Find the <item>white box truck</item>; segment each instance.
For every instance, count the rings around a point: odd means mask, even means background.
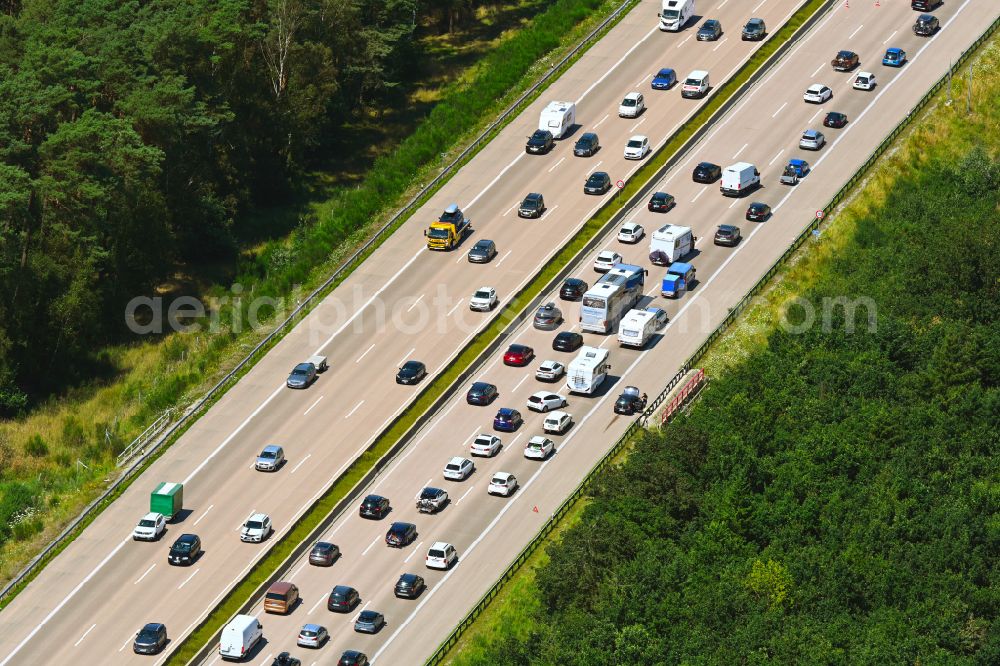
[[[608,350],[583,345],[580,349],[578,356],[570,362],[567,371],[566,387],[572,393],[593,394],[601,385],[606,378],[611,366],[608,362],[609,354]]]
[[[694,0],[662,0],[662,4],[661,11],[659,15],[660,20],[659,27],[660,31],[680,31],[687,23],[694,13]]]
[[[657,324],[655,313],[644,310],[635,309],[628,312],[619,325],[618,342],[622,346],[642,348],[654,334]]]
[[[225,660],[234,660],[239,661],[245,658],[263,637],[262,626],[255,616],[245,615],[236,615],[223,629],[220,641],[220,656]]]
[[[552,133],[554,139],[559,139],[569,132],[570,128],[575,124],[575,103],[562,101],[552,101],[541,111],[538,128],[541,130],[546,130]]]
[[[725,168],[722,174],[720,190],[724,196],[733,196],[738,197],[754,190],[760,185],[760,173],[753,164],[741,162]]]
[[[693,251],[695,240],[691,228],[669,224],[653,232],[651,236],[649,256],[652,263],[662,266],[668,266]]]

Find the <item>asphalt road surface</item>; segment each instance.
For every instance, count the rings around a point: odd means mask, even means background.
[[[756,45],[738,41],[738,27],[752,14],[742,3],[726,2],[711,13],[727,27],[726,42],[696,43],[691,29],[676,35],[655,31],[655,4],[642,3],[465,168],[205,416],[0,614],[0,657],[46,663],[121,663],[142,659],[129,653],[131,638],[144,621],[165,621],[175,641],[189,631],[268,546],[240,543],[237,530],[249,512],[267,511],[280,532],[348,465],[415,392],[391,380],[401,360],[418,358],[437,371],[488,318],[467,311],[467,297],[480,285],[496,286],[501,296],[515,292],[599,203],[581,193],[586,174],[599,168],[625,180],[636,165],[622,159],[621,148],[629,134],[643,132],[659,143],[699,105],[673,91],[650,92],[647,81],[660,66],[673,66],[682,77],[693,68],[732,73]],[[311,620],[330,627],[333,638],[312,660],[331,664],[345,647],[360,648],[383,663],[415,663],[427,657],[628,423],[612,415],[610,402],[625,382],[654,393],[837,188],[997,11],[987,0],[971,0],[938,8],[944,28],[934,40],[916,38],[909,29],[916,15],[901,3],[865,4],[833,12],[727,117],[664,183],[679,205],[665,216],[639,211],[634,218],[650,230],[667,221],[688,224],[702,237],[695,262],[701,282],[685,297],[672,303],[655,296],[663,270],[652,266],[646,287],[673,319],[653,346],[642,352],[619,350],[613,336],[587,336],[587,343],[612,348],[613,378],[598,398],[571,397],[568,409],[577,421],[549,460],[540,464],[520,457],[525,439],[540,431],[540,417],[522,408],[528,395],[542,387],[532,376],[537,363],[523,370],[487,363],[482,378],[500,386],[501,398],[490,407],[471,407],[458,397],[379,478],[372,489],[395,500],[392,518],[376,523],[345,515],[330,532],[345,554],[332,568],[296,567],[290,577],[303,591],[304,601],[288,618],[263,617],[266,638],[253,663],[292,646],[300,625]],[[709,244],[715,223],[738,221],[747,201],[722,199],[715,187],[690,182],[691,161],[708,160],[725,165],[737,159],[756,163],[766,187],[752,198],[770,202],[776,214],[764,224],[739,222],[747,239],[735,250]],[[550,99],[577,100],[578,134],[596,128],[605,148],[591,159],[572,158],[570,139],[545,156],[526,156],[521,149],[541,107]],[[498,406],[519,407],[527,421],[518,433],[503,436],[504,450],[496,459],[480,460],[473,478],[461,483],[444,483],[440,471],[448,457],[464,452],[472,435],[487,431]],[[127,534],[146,508],[148,491],[160,480],[185,481],[187,514],[159,544],[131,543]],[[809,158],[815,172],[791,189],[776,183],[804,128],[817,127],[825,110],[844,110],[852,120],[844,130],[826,130],[829,145]],[[477,230],[460,250],[449,254],[424,251],[420,229],[452,200],[465,207]],[[322,602],[336,583],[358,587],[365,606],[385,612],[390,625],[374,637],[353,634],[348,617],[329,613]],[[880,81],[872,93],[850,90],[851,74],[832,73],[828,63],[837,48],[852,48]],[[330,356],[331,368],[307,391],[286,390],[282,382],[291,365],[317,350]],[[190,568],[172,568],[165,562],[168,545],[181,532],[197,532],[205,543],[205,554]],[[462,563],[447,573],[426,572],[421,561],[429,544],[440,539],[456,544]],[[448,489],[454,500],[440,515],[417,517],[412,499],[428,481]],[[409,570],[425,575],[431,587],[416,603],[395,600],[391,588],[399,573]],[[290,462],[274,475],[251,470],[255,452],[270,442],[284,445]],[[402,550],[388,549],[380,541],[391,519],[417,523],[418,541]],[[485,496],[489,476],[498,469],[516,473],[523,487],[510,500]],[[541,220],[519,220],[511,209],[527,191],[543,191],[550,209]],[[475,239],[496,239],[501,253],[490,265],[468,265],[463,254]],[[616,118],[617,102],[631,89],[644,92],[649,110],[636,121]],[[548,351],[553,334],[526,329],[517,338],[546,356],[567,362],[573,355]],[[768,0],[752,12],[774,28],[793,10],[793,3]],[[834,99],[818,108],[803,103],[802,90],[816,80],[834,88]],[[912,62],[897,71],[879,65],[883,49],[893,44],[908,50]],[[632,248],[608,241],[630,261],[648,266],[645,239]],[[587,262],[579,272],[592,283],[597,279]],[[579,306],[563,304],[571,323]]]

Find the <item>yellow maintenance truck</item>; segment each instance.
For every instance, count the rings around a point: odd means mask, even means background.
[[[451,204],[444,211],[437,222],[433,223],[423,232],[427,239],[427,248],[433,250],[444,250],[449,251],[458,246],[467,232],[471,231],[471,219],[467,218],[456,204]]]

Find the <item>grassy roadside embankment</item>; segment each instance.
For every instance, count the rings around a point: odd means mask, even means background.
[[[165,339],[105,350],[104,354],[120,368],[119,377],[109,384],[82,387],[20,419],[0,424],[0,464],[4,471],[0,492],[0,526],[8,525],[11,537],[0,548],[0,578],[8,580],[115,477],[114,455],[168,407],[184,408],[215,383],[270,331],[272,322],[255,331],[235,331],[227,323],[246,320],[245,302],[236,307],[224,301],[233,294],[223,285],[207,289],[206,302],[219,309],[223,332],[165,336]],[[560,0],[523,27],[523,15],[491,44],[484,59],[450,78],[435,71],[435,76],[445,81],[439,90],[424,88],[416,94],[434,101],[434,112],[396,151],[379,157],[363,182],[311,207],[310,216],[320,222],[302,227],[290,238],[256,247],[241,282],[255,294],[291,298],[318,285],[388,218],[392,210],[413,195],[495,117],[495,110],[508,105],[621,3],[610,0]],[[317,250],[313,265],[284,263],[280,256],[304,243]],[[280,291],[299,282],[299,290]]]
[[[966,116],[965,103],[968,82],[965,77],[955,77],[953,95],[955,103],[948,107],[946,90],[938,94],[909,129],[899,137],[895,148],[886,155],[857,188],[854,195],[827,219],[818,241],[805,244],[768,288],[709,350],[701,364],[711,376],[719,378],[768,346],[770,336],[784,319],[789,302],[811,292],[844,253],[860,252],[871,245],[886,245],[886,236],[875,229],[872,220],[889,219],[894,208],[919,207],[927,201],[924,191],[910,184],[920,182],[920,171],[927,166],[959,162],[976,146],[981,145],[983,136],[996,136],[1000,121],[1000,108],[988,101],[1000,97],[1000,42],[995,36],[977,55],[972,95],[975,114]],[[537,575],[550,559],[550,549],[562,541],[550,537],[464,635],[444,662],[458,666],[475,666],[498,663],[495,658],[506,644],[525,640],[539,619],[535,613],[542,605]],[[563,533],[581,520],[575,510],[573,518],[562,521],[557,529]]]

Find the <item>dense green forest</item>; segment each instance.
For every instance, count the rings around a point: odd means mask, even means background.
[[[417,31],[444,32],[477,7],[493,4],[474,0],[25,0],[0,4],[0,282],[0,414],[17,412],[34,398],[95,375],[101,367],[97,349],[125,339],[124,304],[134,296],[147,294],[182,265],[195,272],[205,264],[234,264],[239,254],[240,227],[251,211],[287,203],[303,173],[336,155],[340,130],[353,119],[405,103],[408,84],[426,58],[414,37]]]
[[[875,329],[868,328],[868,311],[835,309],[829,325],[802,326],[802,307],[787,310],[788,326],[775,327],[761,347],[713,380],[691,412],[662,431],[646,433],[625,462],[600,477],[581,519],[547,550],[549,561],[536,571],[538,608],[513,622],[523,631],[503,634],[482,654],[469,653],[461,664],[590,664],[1000,664],[1000,233],[1000,156],[973,147],[956,160],[931,150],[920,155],[920,166],[899,178],[822,266],[802,296],[821,314],[825,297],[872,298],[876,305]]]

